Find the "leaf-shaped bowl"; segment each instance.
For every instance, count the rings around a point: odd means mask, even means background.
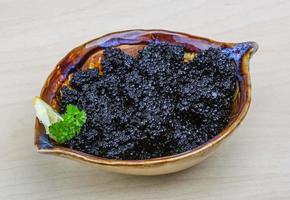
[[[214,152],[217,148],[238,126],[244,118],[248,110],[251,99],[251,86],[249,70],[249,58],[258,50],[258,45],[254,42],[232,43],[219,42],[209,39],[195,36],[184,33],[175,32],[163,30],[127,30],[108,34],[88,42],[74,49],[65,56],[57,65],[47,79],[41,91],[41,98],[56,109],[58,109],[56,98],[56,94],[58,90],[67,80],[69,74],[79,68],[85,69],[90,67],[91,63],[95,66],[99,65],[103,56],[103,48],[112,46],[121,48],[124,51],[131,55],[136,56],[139,50],[143,48],[150,41],[155,40],[164,41],[185,46],[189,51],[198,52],[211,47],[216,48],[221,48],[224,53],[236,63],[238,81],[238,85],[229,123],[223,131],[203,145],[189,151],[175,155],[144,160],[122,160],[108,159],[86,154],[60,145],[51,140],[45,132],[43,125],[36,119],[35,130],[35,145],[38,152],[52,154],[60,156],[90,164],[102,169],[125,174],[144,175],[155,175],[173,173],[190,167],[200,162],[205,159]]]

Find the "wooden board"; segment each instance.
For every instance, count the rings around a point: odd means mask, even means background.
[[[254,199],[261,200],[280,199],[290,199],[290,67],[289,63],[290,51],[290,2],[278,0],[253,1],[249,0],[239,1],[222,0],[218,1],[193,0],[175,1],[166,0],[152,1],[122,1],[108,0],[104,1],[56,0],[45,1],[41,0],[0,0],[0,151],[0,199],[10,200],[59,199],[81,199],[132,200],[139,199],[162,200],[183,200],[193,199],[208,200],[217,199],[234,200]],[[89,166],[62,158],[37,154],[33,146],[34,113],[31,102],[34,96],[38,94],[46,78],[55,65],[69,50],[88,40],[109,32],[136,28],[158,28],[179,31],[212,38],[217,40],[237,42],[252,40],[259,43],[260,49],[251,62],[251,69],[253,89],[253,101],[245,121],[227,142],[211,158],[191,169],[171,175],[152,177],[142,177],[119,175],[101,171]]]

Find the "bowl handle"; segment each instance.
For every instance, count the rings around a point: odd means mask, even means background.
[[[250,53],[250,57],[255,54],[255,53],[258,49],[258,45],[256,42],[250,41],[249,42],[245,42],[234,44],[234,46],[229,48],[226,48],[222,50],[225,55],[231,59],[232,59],[239,65],[240,62],[242,58],[245,54],[249,52]]]

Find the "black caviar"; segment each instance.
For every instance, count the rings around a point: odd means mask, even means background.
[[[134,159],[147,159],[176,154],[190,150],[208,141],[220,132],[228,123],[230,111],[236,85],[236,73],[235,64],[224,55],[220,49],[211,48],[200,53],[191,61],[184,62],[185,47],[155,41],[149,43],[144,49],[140,51],[138,57],[134,58],[126,54],[117,48],[106,48],[102,65],[104,72],[101,76],[96,68],[74,73],[69,86],[61,87],[59,104],[63,113],[68,104],[74,104],[87,113],[87,120],[79,135],[65,143],[66,146],[86,153],[107,158],[136,160]]]

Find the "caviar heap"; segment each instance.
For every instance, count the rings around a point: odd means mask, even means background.
[[[237,79],[236,74],[235,64],[224,55],[220,49],[210,48],[199,53],[192,61],[184,62],[185,47],[155,41],[149,43],[139,54],[136,59],[115,48],[106,48],[102,65],[104,72],[101,76],[97,69],[75,72],[70,82],[69,87],[63,86],[60,91],[60,102],[61,112],[64,112],[67,104],[74,104],[80,109],[85,111],[87,115],[86,122],[77,136],[65,143],[67,147],[87,153],[106,158],[132,160],[147,159],[177,154],[190,150],[205,143],[224,129],[228,122]]]

